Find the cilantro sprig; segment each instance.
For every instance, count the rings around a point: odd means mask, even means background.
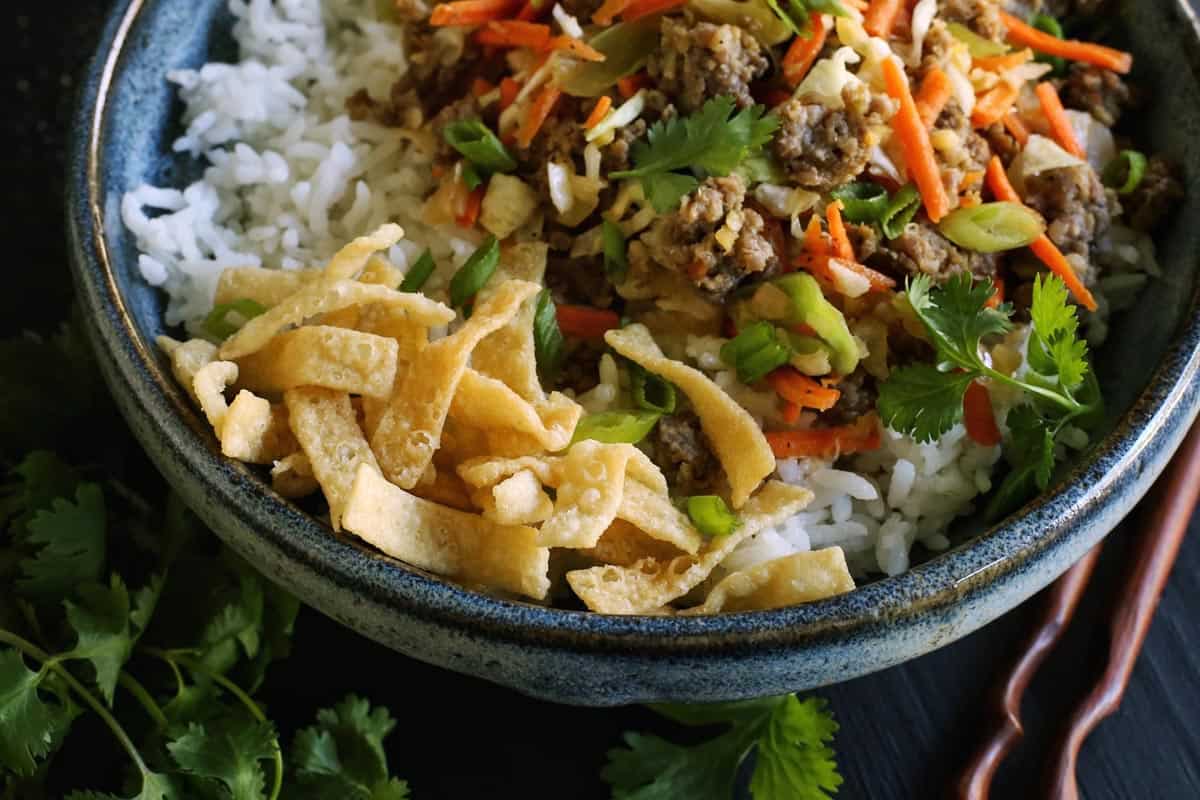
[[[707,101],[701,109],[690,116],[657,121],[649,130],[646,139],[637,141],[632,148],[633,169],[611,173],[613,179],[639,178],[646,198],[660,214],[677,209],[680,199],[700,185],[694,172],[720,177],[728,175],[769,141],[778,127],[778,119],[759,105],[736,111],[733,97],[720,96]]]
[[[1056,439],[1072,424],[1086,426],[1102,407],[1099,390],[1089,364],[1087,344],[1079,335],[1076,309],[1069,303],[1067,287],[1055,276],[1035,279],[1025,372],[1013,376],[993,368],[982,352],[983,338],[1012,331],[1012,306],[987,307],[994,290],[990,281],[973,282],[969,275],[958,275],[937,289],[926,275],[914,279],[907,288],[908,300],[936,351],[936,363],[906,366],[894,371],[880,389],[878,408],[887,425],[920,441],[935,441],[963,419],[963,399],[969,385],[979,378],[1021,390],[1029,401],[1014,408],[1008,415],[1009,436],[1004,450],[1012,469],[992,499],[987,515],[996,518],[1036,491],[1047,489],[1054,469]]]
[[[610,751],[602,776],[612,786],[614,800],[728,800],[732,797],[740,767],[753,749],[756,753],[749,789],[754,800],[788,797],[798,800],[829,800],[842,782],[830,744],[838,728],[824,701],[813,697],[802,701],[793,695],[745,702],[695,706],[655,706],[656,711],[678,723],[690,726],[726,725],[728,730],[695,746],[680,745],[651,734],[628,732],[623,736],[627,747]]]

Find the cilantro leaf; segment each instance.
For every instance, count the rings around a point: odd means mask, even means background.
[[[1007,416],[1009,435],[1004,454],[1012,467],[985,508],[985,519],[995,520],[1016,509],[1032,495],[1049,487],[1055,464],[1054,446],[1057,428],[1053,422],[1044,418],[1032,404],[1022,404],[1012,409]]]
[[[611,173],[613,179],[639,178],[646,196],[657,211],[664,213],[674,210],[683,196],[696,188],[698,180],[691,175],[679,175],[680,171],[699,170],[710,175],[726,176],[770,140],[778,126],[777,118],[758,105],[735,112],[735,101],[727,95],[709,99],[694,115],[657,121],[650,129],[645,140],[639,140],[632,148],[633,169]]]
[[[259,761],[272,758],[278,745],[275,731],[271,723],[259,722],[244,716],[230,715],[204,725],[195,722],[188,725],[183,733],[168,743],[167,748],[174,760],[185,773],[218,781],[227,789],[232,800],[261,800],[265,783],[265,774]]]
[[[13,477],[17,479],[0,490],[0,524],[7,524],[17,538],[23,535],[28,522],[37,512],[50,506],[53,500],[73,494],[79,482],[78,472],[53,453],[40,450],[28,453],[12,471]]]
[[[22,561],[21,566],[24,577],[17,581],[17,588],[27,595],[44,598],[60,597],[67,594],[81,583],[99,581],[104,564],[106,517],[104,498],[99,486],[89,483],[78,486],[74,502],[61,498],[54,501],[49,508],[39,511],[29,522],[24,544],[41,546],[33,556]]]
[[[89,661],[94,669],[95,681],[103,697],[111,707],[119,673],[131,655],[134,644],[148,623],[161,588],[161,579],[153,576],[148,584],[136,593],[131,608],[130,595],[122,579],[114,573],[108,587],[98,584],[85,584],[77,590],[77,601],[65,600],[67,621],[77,635],[77,645],[63,658],[82,659]]]
[[[918,364],[896,369],[880,387],[877,406],[882,419],[892,429],[905,432],[918,441],[927,442],[935,441],[963,419],[963,396],[974,378],[970,372],[944,373],[931,364]]]
[[[305,796],[320,800],[403,800],[409,796],[407,786],[403,781],[390,777],[383,742],[396,724],[385,708],[372,708],[366,700],[349,695],[333,708],[318,712],[317,724],[299,732],[293,744],[292,755],[298,784],[306,790]]]
[[[39,694],[46,672],[32,672],[27,668],[21,655],[15,649],[0,649],[0,764],[20,775],[30,775],[35,769],[37,760],[45,757],[54,749],[70,722],[73,715],[71,708],[64,704],[49,703]]]
[[[1077,389],[1082,383],[1089,370],[1086,341],[1078,337],[1078,321],[1075,308],[1068,300],[1068,293],[1064,283],[1057,279],[1043,279],[1040,275],[1034,281],[1031,311],[1032,328],[1028,349],[1029,365],[1039,373],[1056,379],[1067,392]]]
[[[756,730],[752,727],[739,726],[724,734],[694,747],[678,745],[656,736],[627,732],[624,736],[628,749],[613,750],[608,753],[609,763],[601,773],[603,778],[613,786],[613,797],[619,800],[728,800],[732,795],[738,768],[754,744]]]
[[[937,351],[940,365],[972,370],[984,367],[979,351],[980,341],[986,335],[1007,333],[1011,328],[1011,307],[1004,305],[995,309],[987,308],[987,302],[995,291],[990,281],[973,282],[969,274],[961,273],[952,277],[936,291],[932,290],[932,280],[926,275],[919,276],[912,281],[908,289],[909,302],[921,320]]]
[[[142,787],[138,794],[127,800],[183,800],[185,796],[181,793],[170,776],[154,772],[147,772],[142,774]],[[76,791],[67,796],[67,800],[126,800],[116,795],[91,791]]]
[[[792,695],[776,706],[765,733],[760,737],[756,764],[751,783],[751,792],[755,800],[771,800],[775,798],[794,798],[798,800],[829,800],[843,781],[837,770],[834,751],[828,746],[839,728],[823,699],[813,698],[802,701]]]

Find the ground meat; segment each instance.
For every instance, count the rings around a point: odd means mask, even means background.
[[[1005,127],[1002,123],[997,122],[984,129],[982,135],[992,152],[1000,157],[1003,164],[1008,165],[1020,152],[1022,148],[1020,144]]]
[[[966,26],[979,35],[994,41],[1004,41],[1006,28],[1000,16],[1001,6],[999,0],[938,0],[938,16],[947,22],[956,22]]]
[[[653,459],[662,469],[674,492],[680,495],[691,495],[708,493],[720,474],[720,465],[712,453],[711,445],[702,430],[696,415],[690,412],[681,412],[660,419],[651,436],[650,442],[653,448]]]
[[[1109,11],[1113,0],[1033,0],[1034,11],[1040,11],[1060,18],[1071,17],[1088,17]]]
[[[596,387],[599,383],[599,364],[602,357],[607,351],[607,347],[602,340],[590,340],[570,338],[566,340],[566,351],[562,368],[555,381],[555,387],[560,390],[571,390],[578,396]]]
[[[843,91],[844,109],[832,110],[819,103],[808,104],[797,98],[792,98],[774,110],[780,121],[780,127],[772,143],[772,149],[791,180],[803,187],[818,191],[827,191],[852,180],[861,173],[868,163],[871,147],[868,134],[870,105],[870,92],[862,84],[852,84]]]
[[[603,0],[560,0],[559,5],[569,14],[575,16],[578,22],[582,25],[590,24],[592,15],[603,5]]]
[[[1149,159],[1143,179],[1134,192],[1121,200],[1130,225],[1139,231],[1150,232],[1169,216],[1173,205],[1184,196],[1184,189],[1176,176],[1177,171],[1171,163],[1159,156],[1153,156]]]
[[[841,394],[834,406],[820,415],[820,422],[835,426],[852,424],[867,414],[875,410],[878,392],[874,379],[860,368],[841,381],[836,387]]]
[[[452,28],[434,28],[423,23],[407,26],[406,51],[410,69],[392,88],[391,106],[395,109],[402,109],[416,97],[426,118],[431,118],[445,107],[463,96],[472,76],[476,74],[490,78],[486,72],[481,73],[482,48],[466,46],[463,32]]]
[[[613,305],[615,298],[612,288],[607,279],[601,257],[573,258],[552,253],[548,257],[544,284],[550,289],[556,304],[582,305],[606,309]]]
[[[482,110],[476,98],[470,93],[446,105],[436,113],[430,121],[431,126],[437,140],[440,157],[456,160],[461,157],[446,141],[443,135],[445,128],[453,123],[471,119],[479,120],[482,115]]]
[[[984,254],[963,250],[944,238],[929,222],[919,221],[909,224],[898,238],[889,241],[881,237],[873,227],[862,225],[849,226],[848,232],[861,262],[885,274],[898,278],[908,275],[927,274],[941,282],[958,273],[969,272],[978,277],[989,277],[997,273],[998,257],[994,254]]]
[[[646,69],[657,87],[674,100],[685,113],[690,113],[700,108],[706,100],[719,95],[729,95],[742,108],[754,104],[749,84],[766,72],[769,62],[757,40],[746,30],[735,25],[717,25],[706,22],[693,22],[686,18],[664,17],[662,21],[660,47],[651,55]]]
[[[922,62],[916,76],[918,84],[928,70],[935,66],[940,66],[945,63],[952,48],[958,46],[958,40],[951,34],[944,21],[935,17],[923,42],[923,55]]]
[[[971,183],[977,186],[992,152],[987,140],[974,131],[970,119],[955,99],[951,98],[939,116],[931,136],[938,158],[943,167],[942,174],[946,192],[954,198],[963,192],[968,176],[974,176]]]
[[[779,267],[779,257],[772,242],[768,223],[759,212],[744,205],[746,186],[738,175],[722,178],[710,178],[684,199],[679,210],[658,220],[653,227],[641,240],[655,262],[684,273],[713,300],[719,301],[750,275],[770,275]],[[735,232],[736,238],[727,251],[715,235],[724,228]]]
[[[1058,88],[1065,107],[1086,111],[1102,124],[1110,127],[1115,125],[1124,110],[1132,104],[1133,96],[1129,86],[1115,72],[1075,61],[1071,66],[1067,77]]]
[[[1107,230],[1111,222],[1112,204],[1096,172],[1086,163],[1078,166],[1058,168],[1026,178],[1024,201],[1044,216],[1047,223],[1047,234],[1064,253],[1076,253],[1087,258],[1090,244]]]

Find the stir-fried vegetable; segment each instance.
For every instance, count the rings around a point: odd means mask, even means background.
[[[768,382],[780,397],[800,407],[823,411],[832,409],[842,394],[839,390],[828,387],[790,367],[781,367],[768,375]]]
[[[1143,180],[1147,164],[1147,157],[1139,151],[1126,149],[1121,151],[1115,159],[1105,166],[1102,177],[1103,181],[1106,185],[1115,189],[1119,195],[1127,195],[1136,190]]]
[[[798,86],[809,72],[824,46],[829,32],[829,28],[821,15],[813,13],[809,23],[810,31],[796,36],[786,53],[781,63],[784,79],[792,87]]]
[[[774,325],[765,321],[759,321],[748,326],[721,348],[721,358],[727,364],[735,368],[740,381],[747,384],[753,384],[762,379],[775,369],[788,363],[792,355],[786,336]]]
[[[1048,14],[1041,13],[1034,16],[1031,21],[1032,27],[1060,40],[1066,38],[1063,29],[1057,18]],[[1053,69],[1052,75],[1065,75],[1067,67],[1066,60],[1058,56],[1039,54],[1037,60],[1051,65]]]
[[[651,411],[612,411],[588,415],[582,418],[575,429],[572,442],[592,440],[604,443],[623,443],[636,444],[646,437],[654,427],[661,415]]]
[[[723,536],[733,532],[738,524],[738,518],[728,507],[721,497],[715,495],[689,496],[686,506],[689,518],[698,531],[707,536]]]
[[[849,375],[857,367],[860,355],[858,347],[841,312],[826,299],[817,281],[811,275],[796,273],[778,279],[774,282],[775,286],[783,290],[791,303],[784,321],[789,324],[808,326],[822,342],[830,348],[832,368],[840,375]]]
[[[888,239],[894,239],[900,236],[906,227],[912,220],[920,206],[920,197],[918,191],[912,184],[903,187],[892,196],[880,220],[880,225],[883,232]]]
[[[939,224],[939,230],[950,241],[966,249],[982,253],[992,253],[1015,249],[1029,245],[1045,232],[1045,224],[1041,216],[1031,209],[1019,203],[998,201],[957,209],[945,217]]]
[[[889,198],[886,189],[875,183],[864,181],[856,181],[837,188],[831,192],[831,196],[842,203],[842,211],[846,219],[855,223],[879,223],[889,206]]]
[[[560,305],[557,309],[558,324],[563,333],[574,338],[593,339],[601,339],[607,331],[620,327],[620,319],[616,312],[577,305]]]
[[[1086,153],[1076,137],[1074,129],[1054,86],[1048,82],[1043,82],[1038,84],[1035,90],[1043,112],[1050,125],[1054,138],[1063,149],[1080,159],[1086,158]]]
[[[807,457],[829,459],[860,452],[866,452],[879,449],[882,443],[882,433],[878,417],[870,413],[849,425],[809,429],[769,432],[765,434],[768,443],[777,458],[782,459]]]
[[[921,119],[910,91],[907,78],[895,58],[883,59],[881,66],[888,94],[899,103],[899,108],[893,119],[893,127],[904,153],[909,170],[920,193],[927,215],[935,224],[950,210],[949,199],[941,179],[940,171],[929,137],[928,131]]]
[[[489,236],[455,274],[451,280],[449,290],[451,305],[457,308],[465,306],[493,275],[499,263],[499,243],[495,236]]]
[[[1031,48],[1038,52],[1049,55],[1059,56],[1066,59],[1088,63],[1126,75],[1132,68],[1133,57],[1128,53],[1093,43],[1060,39],[1055,36],[1035,28],[1009,13],[1001,11],[1001,16],[1007,28],[1007,35],[1010,42]]]
[[[672,383],[632,362],[629,362],[631,392],[634,402],[640,409],[665,414],[673,414],[676,408],[677,400],[675,387]]]

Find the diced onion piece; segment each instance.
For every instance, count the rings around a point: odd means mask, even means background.
[[[794,96],[801,98],[808,102],[818,103],[830,109],[837,110],[844,108],[843,91],[848,85],[859,83],[859,79],[846,68],[847,64],[857,63],[862,59],[851,47],[841,47],[832,56],[820,60],[813,66],[795,91]]]
[[[561,214],[567,214],[574,203],[574,197],[571,185],[571,173],[566,167],[555,162],[547,162],[547,175],[550,198],[556,210]]]
[[[939,230],[949,240],[963,248],[982,253],[991,253],[1010,250],[1029,245],[1039,238],[1045,231],[1045,222],[1038,213],[1021,204],[1012,202],[991,202],[972,207],[960,208],[947,215],[939,224]]]
[[[600,139],[607,134],[612,134],[618,129],[635,121],[641,114],[645,106],[645,90],[640,90],[598,124],[585,133],[585,140],[590,143]]]

